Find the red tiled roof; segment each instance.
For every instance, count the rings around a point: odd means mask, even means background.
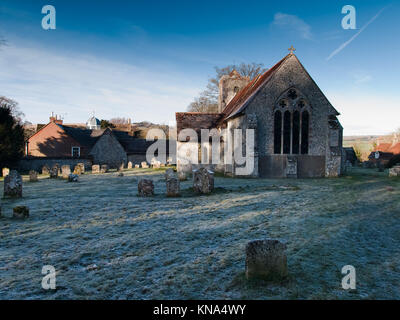
[[[225,108],[222,112],[223,116],[221,122],[241,112],[245,106],[247,101],[270,79],[273,74],[278,68],[291,54],[289,54],[286,56],[271,68],[264,73],[263,75],[259,75],[249,82],[248,85],[238,92]]]
[[[400,143],[393,144],[391,143],[381,143],[376,147],[375,151],[378,151],[391,153],[396,154],[400,154]]]

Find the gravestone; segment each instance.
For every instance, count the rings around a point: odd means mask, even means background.
[[[138,184],[138,192],[139,196],[146,197],[153,196],[154,194],[154,185],[152,180],[148,179],[141,179]]]
[[[69,174],[68,178],[68,182],[78,182],[79,180],[79,175],[75,174]]]
[[[127,165],[127,169],[132,169],[133,165],[133,164],[130,160]]]
[[[19,219],[24,219],[29,217],[29,208],[25,206],[18,206],[13,208],[13,217]]]
[[[121,172],[123,171],[125,166],[124,161],[123,164],[122,162],[118,168],[118,171]]]
[[[297,157],[293,156],[287,156],[286,163],[286,177],[289,178],[297,178]]]
[[[141,162],[141,167],[144,168],[149,168],[148,164],[146,163],[148,162]]]
[[[267,239],[263,240],[255,240],[248,243],[246,247],[246,279],[255,278],[262,278],[268,280],[275,280],[284,278],[288,275],[287,260],[285,252],[286,244],[274,239]]]
[[[139,164],[135,164],[135,169],[141,168],[140,167],[140,165]]]
[[[71,173],[71,169],[70,165],[62,165],[61,169],[62,173],[62,174],[63,179],[68,179],[68,178]]]
[[[22,193],[23,183],[21,175],[15,170],[11,170],[9,174],[4,178],[4,196],[6,197],[10,197],[17,198],[22,197]]]
[[[79,175],[83,174],[82,170],[82,166],[80,164],[76,164],[78,165],[75,165],[73,173],[74,174],[79,176]]]
[[[55,166],[54,164],[50,170],[50,178],[53,179],[54,179],[58,178],[59,170],[59,168],[57,164],[55,164]]]
[[[193,170],[193,189],[196,193],[207,194],[211,193],[213,191],[214,187],[214,174],[212,171],[208,170],[205,168],[201,168]]]
[[[92,174],[95,174],[100,173],[100,165],[92,165]]]
[[[400,176],[400,166],[394,166],[394,167],[389,169],[389,177],[395,177]]]
[[[8,168],[3,168],[2,171],[2,176],[5,177],[8,175],[9,175],[10,169]]]
[[[29,178],[30,182],[38,182],[38,173],[34,170],[30,170],[29,173]]]
[[[109,169],[108,170],[108,165],[101,165],[101,167],[100,172],[103,173],[107,173]]]
[[[84,163],[78,163],[77,166],[79,166],[81,170],[81,173],[79,174],[84,174],[85,172],[85,167]]]
[[[44,165],[42,168],[42,174],[45,175],[49,175],[50,173],[50,167],[48,165]]]
[[[179,180],[176,175],[173,169],[167,169],[165,173],[166,187],[167,192],[166,190],[167,197],[176,197],[180,195],[180,184]]]

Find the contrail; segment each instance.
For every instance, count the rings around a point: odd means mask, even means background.
[[[347,41],[340,45],[337,49],[332,52],[326,60],[328,61],[329,60],[341,51],[355,39],[374,21],[379,17],[379,15],[388,7],[384,7],[370,20],[353,36]]]

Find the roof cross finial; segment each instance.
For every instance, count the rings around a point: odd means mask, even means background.
[[[296,50],[293,46],[292,44],[291,46],[288,50],[290,51],[290,54],[293,54],[294,50],[295,52]]]

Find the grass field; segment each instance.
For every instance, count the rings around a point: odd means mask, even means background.
[[[124,177],[117,177],[116,173],[98,175],[84,174],[78,183],[68,183],[62,180],[41,179],[38,183],[24,182],[24,197],[18,200],[2,199],[2,216],[0,220],[0,299],[400,299],[400,180],[396,178],[389,179],[386,172],[380,173],[375,170],[355,168],[349,175],[334,179],[281,180],[216,178],[214,195],[196,196],[190,192],[191,181],[181,183],[183,194],[181,198],[165,198],[165,184],[162,171],[140,170],[126,171]],[[244,277],[245,245],[249,240],[267,237],[283,239],[287,242],[289,278],[279,283],[255,281],[247,282]],[[341,267],[351,264],[357,269],[357,290],[345,291],[341,288]],[[46,291],[41,288],[42,265],[53,265],[57,271],[57,289]],[[156,196],[152,198],[137,198],[137,181],[144,176],[154,179]],[[30,218],[24,221],[12,220],[12,207],[26,204],[30,209]]]

